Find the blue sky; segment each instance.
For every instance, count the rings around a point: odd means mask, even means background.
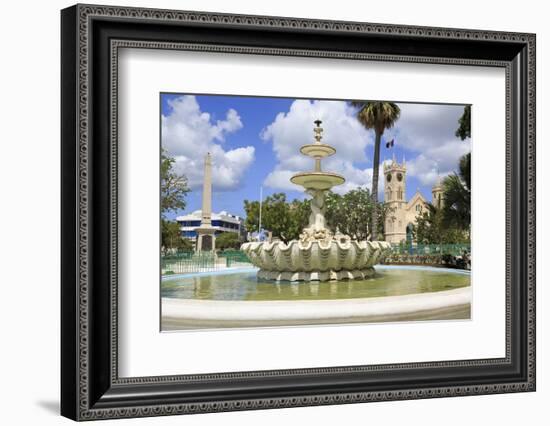
[[[313,161],[299,153],[299,146],[313,142],[313,121],[318,118],[323,119],[324,141],[336,147],[338,153],[323,162],[323,169],[343,174],[347,181],[344,186],[334,189],[338,192],[344,192],[358,186],[371,187],[374,132],[361,126],[356,119],[356,110],[344,101],[182,94],[161,94],[161,144],[176,160],[176,170],[187,176],[191,190],[187,197],[187,209],[170,217],[200,209],[203,160],[207,151],[213,155],[213,211],[218,212],[224,210],[234,214],[244,215],[243,200],[258,200],[262,185],[264,197],[275,192],[286,192],[287,199],[304,198],[303,193],[288,181],[292,173],[313,169]],[[456,170],[458,158],[471,150],[471,140],[462,141],[454,136],[464,105],[453,105],[398,103],[402,111],[396,126],[384,133],[380,159],[391,159],[394,154],[399,163],[406,159],[407,169],[406,194],[408,200],[418,190],[430,201],[431,188],[438,175],[443,176]],[[386,149],[385,142],[395,138],[394,148]],[[380,177],[379,196],[383,196],[383,181]]]

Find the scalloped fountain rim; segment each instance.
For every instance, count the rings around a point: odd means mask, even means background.
[[[383,260],[390,251],[392,246],[387,242],[379,241],[367,241],[345,240],[341,241],[333,239],[329,241],[306,241],[292,240],[287,244],[283,242],[250,242],[242,245],[242,249],[247,255],[253,265],[259,268],[258,278],[279,281],[325,281],[370,278],[374,273],[373,266]]]

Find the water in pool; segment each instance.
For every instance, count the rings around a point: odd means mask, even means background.
[[[308,300],[365,298],[402,295],[450,290],[470,285],[470,274],[460,271],[438,270],[419,268],[395,269],[376,267],[376,276],[367,280],[356,280],[333,282],[287,283],[264,282],[257,280],[255,271],[235,273],[204,275],[194,275],[162,280],[161,296],[169,298],[218,300]]]

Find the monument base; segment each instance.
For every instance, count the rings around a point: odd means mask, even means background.
[[[201,227],[196,229],[197,235],[197,239],[196,252],[215,252],[215,239],[216,241],[215,233],[215,229],[208,227]]]
[[[314,281],[319,281],[323,282],[328,281],[358,280],[367,279],[373,277],[375,273],[374,267],[370,267],[362,270],[344,270],[336,271],[332,270],[324,271],[298,271],[294,272],[290,271],[271,271],[260,269],[257,274],[258,279],[264,280],[298,282],[303,281],[307,282]]]

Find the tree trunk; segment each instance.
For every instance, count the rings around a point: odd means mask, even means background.
[[[376,130],[375,133],[375,144],[374,149],[373,168],[372,191],[371,191],[373,202],[373,211],[371,229],[371,241],[377,241],[378,219],[378,185],[379,173],[380,151],[381,135],[382,133]]]

